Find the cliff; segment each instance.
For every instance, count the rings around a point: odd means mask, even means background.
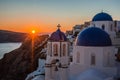
[[[43,35],[45,36],[37,36],[33,39],[35,40],[34,43],[35,47],[34,48],[34,52],[32,49],[31,44],[32,46],[32,40],[31,36],[28,36],[19,48],[14,50],[10,52],[5,54],[4,56],[0,61],[0,80],[25,80],[26,77],[28,73],[29,73],[35,70],[37,67],[38,58],[42,58],[45,59],[46,57],[47,56],[43,53],[41,53],[41,51],[45,46],[46,48],[47,38],[48,40],[48,35]],[[34,53],[34,57],[32,57],[31,58],[32,50]],[[33,62],[32,63],[32,58],[33,58]]]
[[[15,32],[4,30],[0,30],[0,43],[7,42],[20,42],[24,41],[25,37],[26,39],[27,34],[25,33]]]

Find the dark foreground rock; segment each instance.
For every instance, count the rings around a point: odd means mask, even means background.
[[[32,40],[31,42],[32,38],[29,36],[27,37],[25,41],[24,41],[20,47],[20,48],[14,50],[9,53],[6,53],[2,59],[0,61],[0,80],[25,80],[26,77],[28,73],[29,73],[36,69],[37,67],[38,58],[42,58],[45,59],[46,57],[47,56],[43,53],[40,53],[41,50],[45,47],[46,47],[46,46],[48,35],[43,35],[45,36],[35,37],[35,42],[34,42],[35,44],[34,51],[32,49],[31,44],[32,46]],[[33,59],[34,58],[33,60],[31,56],[32,52],[32,50],[34,53],[33,57],[34,55]]]

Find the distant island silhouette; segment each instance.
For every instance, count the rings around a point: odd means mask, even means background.
[[[27,36],[29,34],[26,33],[16,32],[5,30],[0,30],[0,43],[4,43],[13,42],[20,42],[24,41],[24,40]]]

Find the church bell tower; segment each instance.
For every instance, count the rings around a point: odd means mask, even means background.
[[[68,80],[68,71],[69,61],[69,57],[68,50],[69,44],[65,35],[62,31],[61,33],[60,26],[61,28],[60,24],[57,25],[58,29],[54,32],[53,32],[49,38],[49,40],[47,44],[47,57],[45,67],[45,80]]]

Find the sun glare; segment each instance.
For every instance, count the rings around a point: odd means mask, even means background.
[[[35,30],[32,30],[32,33],[35,34]]]

